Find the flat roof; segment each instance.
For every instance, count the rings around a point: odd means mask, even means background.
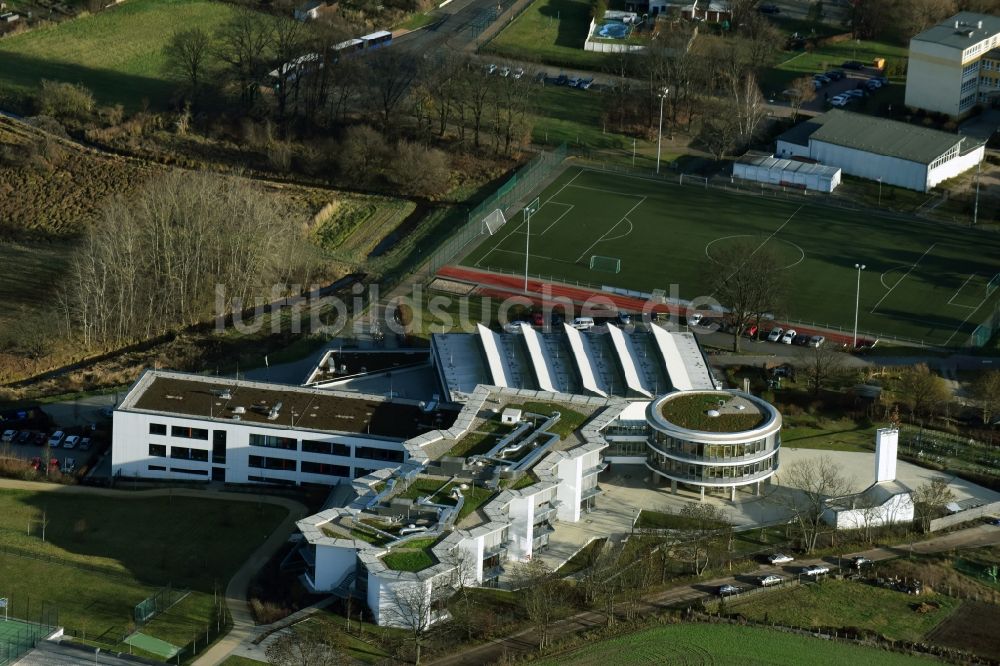
[[[339,393],[325,390],[161,371],[147,371],[137,382],[118,409],[122,411],[139,412],[230,422],[238,415],[240,422],[263,426],[341,433],[362,433],[405,440],[438,428],[450,428],[458,412],[451,409],[439,410],[445,420],[436,422],[433,414],[425,413],[416,401],[390,401],[381,397]],[[280,404],[276,418],[270,419],[271,410]]]
[[[739,163],[766,169],[809,174],[816,174],[829,177],[834,177],[842,170],[838,167],[811,162],[780,158],[764,154],[748,154],[735,161]]]
[[[973,141],[960,135],[891,120],[834,109],[824,114],[824,121],[811,135],[808,139],[924,164],[928,164],[965,140]]]
[[[977,43],[1000,33],[1000,17],[991,15],[971,12],[961,12],[927,29],[913,37],[911,41],[917,41],[928,42],[963,50]],[[982,28],[977,27],[981,20]],[[960,25],[956,29],[956,22]]]

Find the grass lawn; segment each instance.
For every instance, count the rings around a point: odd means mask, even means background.
[[[351,631],[356,632],[360,626],[373,637],[371,642],[346,631],[346,618],[327,611],[321,611],[315,615],[294,626],[294,630],[308,636],[313,635],[334,632],[339,646],[346,651],[351,658],[361,663],[383,663],[390,658],[389,654],[375,644],[375,635],[385,636],[392,633],[403,634],[402,630],[379,627],[366,623],[361,623],[356,619],[351,621]]]
[[[34,610],[44,601],[58,607],[60,623],[77,633],[86,632],[87,637],[117,642],[123,636],[134,605],[157,589],[168,584],[195,592],[170,615],[162,617],[162,638],[188,641],[191,626],[204,626],[209,614],[199,617],[202,612],[211,609],[214,586],[224,589],[231,575],[284,516],[284,509],[265,504],[180,498],[132,499],[43,492],[1,491],[0,496],[0,540],[5,546],[34,554],[39,559],[0,555],[0,594],[13,600],[12,615],[20,612],[29,599]],[[30,537],[25,533],[29,520],[40,519],[44,510],[47,522],[45,543],[37,535],[37,524]]]
[[[449,482],[436,479],[422,478],[417,478],[408,486],[406,490],[394,497],[415,500],[421,497],[428,496],[433,496],[438,490],[443,488],[449,484]]]
[[[195,25],[211,33],[236,14],[236,6],[212,0],[131,0],[126,3],[93,15],[20,34],[0,41],[0,94],[32,95],[42,79],[78,82],[89,88],[101,103],[121,103],[131,110],[139,108],[145,98],[154,106],[161,105],[170,94],[173,84],[165,78],[163,48],[174,31]]]
[[[494,495],[494,492],[488,489],[477,486],[471,486],[467,489],[462,491],[465,500],[457,518],[458,522],[472,513],[487,500]]]
[[[965,345],[971,332],[1000,300],[1000,292],[987,293],[988,282],[1000,272],[1000,236],[976,230],[955,230],[930,223],[884,218],[872,213],[856,214],[823,205],[819,195],[806,200],[777,200],[574,168],[568,169],[540,194],[542,205],[532,217],[533,266],[547,278],[594,285],[608,285],[647,292],[659,288],[669,293],[673,284],[682,300],[709,295],[706,269],[714,253],[740,238],[748,238],[771,250],[785,270],[789,287],[785,309],[790,320],[851,330],[856,276],[854,262],[863,260],[868,268],[861,274],[859,331],[882,338],[901,337],[943,345]],[[524,267],[522,223],[507,224],[463,259],[464,264],[485,269],[519,273]],[[620,258],[621,270],[616,274],[589,269],[590,259],[596,255]],[[849,251],[844,245],[844,238],[852,239]],[[520,221],[520,211],[507,218]]]
[[[575,666],[606,666],[642,663],[673,664],[796,664],[807,663],[811,666],[903,666],[932,664],[932,660],[759,628],[732,625],[680,624],[649,629],[603,641],[597,641],[575,651],[556,657],[539,659],[530,663],[548,666],[571,663]]]
[[[521,60],[528,60],[556,66],[602,71],[607,63],[614,61],[612,54],[585,51],[583,47],[589,29],[591,6],[587,0],[535,0],[522,14],[503,30],[483,48],[483,52]]]
[[[867,65],[877,56],[888,60],[906,58],[908,51],[906,46],[892,44],[884,42],[848,39],[848,40],[823,46],[812,51],[784,52],[780,54],[783,58],[771,68],[764,71],[761,78],[765,89],[782,90],[788,87],[792,80],[799,77],[819,73],[839,67],[844,61],[857,60]],[[894,83],[904,81],[906,77],[893,77]]]
[[[421,539],[415,539],[394,548],[382,558],[383,563],[390,569],[398,571],[417,572],[434,565],[436,561],[429,549],[439,538],[435,536]]]
[[[599,538],[590,542],[574,555],[566,562],[555,571],[559,576],[569,576],[575,574],[592,565],[594,559],[601,550],[606,542],[606,538]]]
[[[818,584],[804,585],[773,593],[750,596],[747,600],[727,604],[727,612],[740,614],[761,622],[766,614],[772,622],[791,626],[836,628],[843,627],[855,627],[872,630],[893,640],[921,641],[928,632],[945,619],[959,604],[958,600],[942,595],[927,594],[917,598],[898,591],[876,587],[853,581],[826,580]],[[920,602],[939,604],[939,609],[924,613],[916,612],[913,607]]]
[[[818,423],[813,419],[809,419],[809,425],[796,423],[803,419],[796,417],[785,418],[785,426],[782,430],[782,445],[786,447],[856,452],[868,452],[873,451],[875,426],[861,427],[855,422],[849,419],[844,419],[837,421],[823,421]]]
[[[509,408],[520,409],[526,412],[538,414],[548,417],[555,411],[560,412],[560,419],[548,430],[564,439],[581,427],[587,417],[576,411],[562,405],[551,403],[527,402],[519,405],[508,405]]]
[[[476,431],[467,434],[457,441],[455,445],[448,452],[447,456],[464,457],[486,454],[499,440],[499,436],[495,434]]]
[[[267,662],[262,662],[239,656],[229,656],[220,666],[264,666]]]

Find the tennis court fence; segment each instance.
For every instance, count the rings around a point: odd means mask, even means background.
[[[3,609],[0,618],[0,666],[14,663],[41,641],[47,638],[56,630],[58,621],[58,612],[55,606],[43,603],[37,604],[32,616],[29,599],[21,602],[22,610],[30,619],[20,619],[15,616],[14,599],[0,598]]]

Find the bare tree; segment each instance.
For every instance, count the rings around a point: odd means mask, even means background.
[[[802,105],[815,99],[816,93],[813,80],[809,77],[804,76],[793,80],[790,87],[789,100],[792,111],[793,123],[797,118]]]
[[[165,59],[165,66],[168,72],[183,80],[192,97],[197,97],[201,86],[206,76],[206,71],[212,56],[211,39],[208,33],[200,27],[195,27],[174,32],[164,49]]]
[[[552,624],[564,611],[566,605],[562,581],[539,559],[535,559],[513,568],[512,575],[520,604],[526,615],[538,630],[540,638],[539,648],[544,650],[550,643],[549,631]]]
[[[774,310],[781,299],[785,281],[781,263],[767,244],[767,239],[740,238],[714,249],[706,273],[711,289],[711,295],[728,309],[728,323],[732,328],[734,353],[739,351],[741,338],[748,325],[765,312]]]
[[[722,160],[733,148],[740,136],[740,122],[735,109],[731,101],[712,99],[705,101],[703,105],[704,113],[698,139],[716,160]]]
[[[846,376],[848,371],[846,365],[847,356],[839,349],[833,346],[821,346],[813,349],[811,354],[807,355],[803,370],[807,383],[817,397],[821,391],[828,386],[841,380]]]
[[[278,666],[339,666],[353,663],[352,659],[345,653],[340,633],[329,630],[318,633],[308,633],[292,628],[281,633],[266,649],[268,663]]]
[[[368,72],[366,83],[374,110],[380,115],[383,132],[389,132],[395,128],[394,118],[418,73],[417,63],[409,53],[395,49],[380,49],[366,57]]]
[[[918,414],[932,416],[941,405],[947,403],[951,398],[951,392],[943,378],[934,373],[924,362],[916,365],[903,367],[893,389],[901,402],[910,409],[911,419],[915,420]]]
[[[717,507],[711,504],[693,503],[684,506],[679,514],[689,520],[691,526],[684,530],[684,534],[682,540],[674,545],[673,551],[691,563],[693,573],[697,576],[701,576],[710,564],[712,553],[719,550],[720,540],[724,537],[726,521],[724,513]]]
[[[285,119],[290,98],[298,102],[302,79],[310,75],[311,71],[319,65],[317,61],[308,58],[306,52],[309,36],[303,22],[291,18],[283,17],[275,20],[273,27],[273,71],[277,76],[273,77],[275,85],[275,99],[277,103],[277,114],[279,119]]]
[[[988,425],[992,423],[995,415],[1000,412],[1000,371],[994,370],[981,373],[971,385],[971,395],[980,411],[983,424]]]
[[[367,126],[353,126],[346,131],[338,158],[343,175],[351,177],[360,184],[366,184],[370,183],[380,176],[388,149],[384,136],[374,128]]]
[[[392,602],[384,612],[389,616],[391,623],[404,629],[409,633],[415,655],[414,664],[420,664],[424,638],[435,619],[435,586],[432,581],[407,581],[393,584],[388,588]]]
[[[914,506],[923,531],[928,531],[932,520],[944,513],[946,505],[954,500],[954,495],[949,486],[948,480],[943,477],[935,477],[914,490],[913,495]]]
[[[780,473],[784,492],[772,493],[771,500],[791,512],[793,521],[798,529],[804,549],[810,553],[815,549],[817,540],[822,528],[826,500],[847,495],[851,490],[851,481],[843,476],[841,468],[826,456],[799,461],[791,465]]]
[[[238,11],[234,18],[220,29],[216,37],[217,47],[216,53],[220,60],[229,65],[231,77],[238,90],[241,102],[247,107],[251,107],[257,101],[259,94],[258,90],[268,70],[268,55],[274,40],[273,26],[270,20],[254,10],[243,8]]]

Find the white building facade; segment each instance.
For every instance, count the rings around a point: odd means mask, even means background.
[[[968,114],[976,104],[992,104],[997,97],[998,90],[993,77],[986,75],[994,69],[992,65],[1000,59],[995,51],[1000,45],[1000,17],[969,12],[962,12],[918,34],[910,39],[905,104],[910,107],[946,114],[957,118]]]

